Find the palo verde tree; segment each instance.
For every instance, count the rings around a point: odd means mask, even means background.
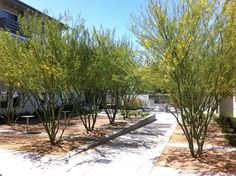
[[[121,85],[120,83],[121,89],[120,87],[121,103],[122,103],[120,109],[121,112],[124,118],[124,119],[129,117],[129,113],[133,108],[137,108],[133,106],[135,102],[135,101],[139,100],[137,98],[138,93],[140,93],[142,88],[143,83],[142,78],[140,73],[141,73],[142,66],[135,60],[135,57],[131,57],[131,62],[129,62],[127,70],[126,69],[127,73],[121,80],[120,78]]]
[[[103,97],[103,106],[108,117],[110,123],[114,123],[117,114],[119,109],[121,109],[122,105],[122,100],[127,93],[131,85],[130,84],[131,80],[130,77],[133,73],[135,66],[134,56],[131,44],[131,42],[124,37],[118,40],[115,35],[115,30],[111,31],[112,30],[105,30],[101,28],[99,31],[94,31],[95,39],[97,43],[97,48],[96,52],[101,61],[102,61],[100,66],[100,71],[103,76],[102,81],[100,86],[103,87],[104,96]],[[109,101],[106,99],[109,94]]]
[[[0,112],[0,117],[2,117],[6,124],[12,128],[13,128],[15,124],[19,118],[26,103],[28,99],[28,97],[26,93],[20,88],[17,88],[7,84],[4,84],[8,86],[4,86],[2,83],[2,86],[0,90],[1,91],[0,96],[0,105],[1,103]]]
[[[112,123],[115,121],[116,115],[118,111],[120,102],[119,91],[119,86],[116,81],[114,81],[113,77],[115,72],[119,71],[117,60],[118,60],[119,54],[118,47],[119,47],[115,38],[115,30],[111,30],[107,29],[105,31],[102,27],[98,30],[94,28],[93,35],[93,39],[96,44],[96,52],[98,59],[99,57],[100,65],[100,74],[103,75],[102,80],[100,85],[103,90],[102,101],[103,108],[104,108],[110,123]],[[109,101],[107,101],[107,96],[109,96]]]
[[[34,16],[29,16],[20,19],[20,33],[24,34],[25,38],[21,43],[20,47],[26,57],[24,68],[27,76],[26,78],[22,78],[27,86],[21,86],[30,93],[30,100],[48,135],[51,144],[55,145],[57,140],[60,140],[67,125],[65,124],[60,124],[60,115],[66,101],[66,96],[68,91],[68,87],[66,83],[67,77],[65,64],[69,53],[66,51],[70,44],[68,41],[70,30],[66,24],[63,24],[46,16],[40,17],[36,15]]]
[[[209,122],[218,106],[226,96],[232,93],[235,82],[234,78],[236,66],[235,49],[235,33],[236,27],[235,14],[236,10],[234,1],[228,1],[233,3],[228,6],[224,1],[218,0],[184,0],[168,1],[149,0],[148,9],[139,16],[133,17],[133,24],[132,29],[139,41],[141,45],[145,47],[152,59],[153,71],[159,75],[160,81],[159,81],[170,96],[175,105],[180,109],[181,119],[174,114],[180,127],[181,127],[188,142],[191,155],[196,158],[201,156]]]
[[[68,84],[75,97],[73,101],[74,108],[81,118],[81,120],[87,132],[93,131],[96,123],[98,111],[100,106],[103,93],[101,83],[102,80],[101,67],[102,64],[101,59],[96,53],[98,45],[93,38],[93,36],[87,29],[83,29],[82,33],[77,31],[72,31],[73,36],[70,42],[72,47],[69,47],[69,53],[74,55],[76,57],[68,57],[67,67],[68,67],[67,72],[69,76],[69,80]]]
[[[18,47],[20,41],[15,38],[12,37],[10,33],[3,30],[1,30],[0,33],[0,51],[1,49],[0,58],[1,63],[0,68],[1,76],[0,80],[1,84],[0,93],[0,116],[3,118],[7,125],[13,127],[13,126],[19,117],[25,104],[27,100],[27,95],[25,91],[20,87],[21,81],[19,76],[17,75],[22,73],[22,69],[18,66],[21,65],[21,60],[20,58],[22,54]]]

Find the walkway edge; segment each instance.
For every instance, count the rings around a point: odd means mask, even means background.
[[[157,154],[156,152],[155,162],[150,171],[149,172],[149,176],[153,176],[159,174],[157,175],[162,174],[164,174],[156,168],[158,168],[159,167],[155,166],[155,163],[158,162],[156,161],[160,159],[160,157],[164,150],[171,138],[174,132],[178,125],[177,121],[175,121],[175,122],[172,126],[171,128],[166,134],[164,138],[165,139],[162,144],[157,148],[159,148]]]
[[[71,152],[70,151],[70,156],[73,155],[75,155],[86,151],[90,149],[106,143],[107,142],[125,134],[129,133],[131,131],[135,130],[153,122],[156,121],[156,116],[155,114],[151,114],[149,115],[143,119],[134,124],[130,125],[130,126],[125,128],[121,130],[116,133],[109,135],[111,136],[101,138],[100,140],[89,144],[84,145],[78,148]]]

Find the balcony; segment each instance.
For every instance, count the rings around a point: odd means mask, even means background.
[[[19,28],[18,22],[14,21],[15,20],[11,20],[9,19],[4,17],[0,17],[0,28],[3,28],[10,31],[11,33],[16,34],[18,32]]]

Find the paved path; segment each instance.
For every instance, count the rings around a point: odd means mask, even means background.
[[[115,175],[143,176],[152,174],[153,163],[159,155],[168,141],[176,126],[176,122],[174,118],[170,113],[158,112],[156,121],[146,126],[119,137],[108,143],[83,153],[72,156],[66,156],[58,158],[50,156],[41,157],[22,153],[3,150],[0,150],[0,176],[42,176],[46,175],[67,176],[83,176],[104,175],[102,176],[110,175],[114,176]]]

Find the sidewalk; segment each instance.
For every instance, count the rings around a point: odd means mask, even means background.
[[[143,176],[151,174],[151,172],[154,163],[164,148],[176,126],[176,122],[173,116],[169,113],[157,112],[157,121],[115,139],[103,145],[87,151],[83,153],[72,156],[54,157],[56,156],[45,156],[41,158],[34,158],[31,154],[15,152],[4,150],[0,150],[0,175],[5,176],[13,176],[17,175],[21,176],[42,176],[51,174],[59,176],[74,176],[113,175],[127,175],[134,176],[138,175]]]

